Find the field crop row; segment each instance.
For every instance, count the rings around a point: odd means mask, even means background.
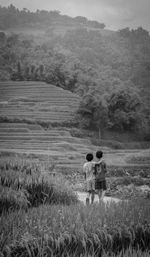
[[[59,95],[51,95],[50,97],[46,95],[47,96],[38,96],[35,98],[19,99],[19,95],[18,98],[16,95],[10,94],[10,96],[9,98],[9,94],[7,94],[8,100],[8,102],[5,102],[6,100],[4,96],[1,100],[3,100],[4,101],[0,102],[1,105],[7,107],[10,103],[12,106],[16,104],[16,103],[20,104],[21,103],[25,105],[30,104],[36,104],[34,103],[39,102],[41,103],[46,101],[48,105],[48,103],[50,103],[63,105],[63,104],[67,106],[72,106],[72,108],[75,104],[75,108],[78,104],[78,102],[76,100],[72,99],[69,97],[64,97],[66,96],[59,97]]]
[[[28,114],[28,113],[23,115],[23,112],[22,114],[20,113],[21,114],[14,113],[10,115],[9,116],[6,112],[4,116],[1,116],[2,118],[5,117],[8,119],[19,119],[21,122],[21,120],[25,120],[29,121],[28,120],[32,122],[43,122],[47,123],[48,122],[52,124],[57,122],[57,124],[65,122],[70,122],[71,119],[72,121],[73,115],[69,114],[70,115],[63,115],[63,112],[61,115],[61,111],[58,115],[55,114],[51,116],[50,114],[44,115],[44,117],[42,111],[41,114],[35,115],[34,113],[32,114]]]
[[[29,83],[31,82],[26,83],[20,82],[21,83],[11,82],[6,83],[0,82],[0,92],[1,90],[0,99],[0,104],[1,106],[0,115],[4,117],[5,116],[9,118],[15,118],[25,119],[29,118],[33,120],[37,120],[38,119],[44,121],[56,122],[60,122],[72,120],[74,114],[77,109],[79,104],[80,98],[74,94],[57,87],[43,83]]]
[[[40,95],[46,96],[50,95],[50,96],[54,94],[54,95],[58,96],[59,93],[60,97],[69,97],[79,100],[79,97],[78,97],[70,92],[67,92],[60,88],[50,85],[45,84],[45,82],[41,87],[41,84],[37,82],[36,84],[32,84],[29,82],[28,81],[28,85],[23,86],[15,84],[17,83],[15,82],[9,82],[11,83],[6,86],[2,81],[0,84],[0,89],[2,93],[2,95],[5,95],[7,93],[10,95],[14,93],[14,96],[20,94],[23,98],[26,94],[27,95],[35,97],[37,93],[38,97]]]
[[[28,128],[26,129],[35,130],[42,130],[41,126],[36,124],[37,125],[22,123],[6,123],[0,122],[0,128],[2,128],[6,129],[4,128],[8,129],[6,128],[12,129],[10,128],[16,129],[20,129],[20,128],[24,129]]]
[[[104,205],[87,207],[80,205],[76,205],[67,207],[63,206],[42,206],[29,211],[27,214],[23,212],[15,213],[1,219],[1,225],[3,233],[3,241],[5,238],[5,243],[3,249],[6,257],[9,252],[13,256],[17,256],[22,253],[25,256],[41,256],[42,253],[45,256],[83,256],[100,257],[115,256],[137,256],[130,254],[134,252],[139,256],[147,256],[150,249],[150,230],[149,226],[150,222],[148,213],[150,206],[145,202],[138,201],[140,202],[132,202],[129,204],[113,204],[105,207]],[[124,255],[125,250],[128,250],[129,255]]]
[[[0,141],[6,142],[18,140],[21,144],[21,141],[31,140],[29,141],[38,141],[36,142],[41,141],[39,142],[44,141],[48,141],[49,143],[52,142],[58,142],[63,141],[63,142],[67,141],[65,142],[70,142],[74,143],[72,142],[76,140],[74,139],[73,141],[72,138],[55,137],[49,137],[47,136],[43,137],[35,136],[37,137],[23,136],[0,136]]]
[[[54,137],[58,136],[59,138],[60,134],[57,132],[44,132],[44,133],[41,131],[32,132],[28,130],[22,129],[18,130],[20,129],[16,130],[6,129],[6,131],[3,130],[5,129],[0,129],[0,136],[6,136],[11,137],[16,136],[21,137],[25,136],[24,137],[28,136],[34,138],[34,137],[38,137],[40,136],[41,138],[50,137]]]

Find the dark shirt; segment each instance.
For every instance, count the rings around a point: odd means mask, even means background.
[[[97,181],[101,181],[105,180],[105,176],[107,171],[106,167],[106,163],[103,161],[100,162],[95,164],[95,171],[94,172],[95,178]]]

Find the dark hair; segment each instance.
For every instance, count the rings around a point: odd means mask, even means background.
[[[88,153],[86,156],[86,160],[88,161],[92,161],[93,159],[94,158],[92,153]]]
[[[103,154],[103,152],[101,151],[97,151],[96,154],[96,156],[98,159],[102,158]]]

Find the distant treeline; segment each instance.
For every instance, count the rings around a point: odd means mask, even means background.
[[[32,12],[27,9],[28,8],[23,8],[23,10],[20,10],[11,4],[10,6],[6,7],[1,7],[0,5],[0,29],[5,29],[19,25],[24,25],[26,24],[33,25],[37,23],[39,25],[50,25],[58,23],[58,24],[65,25],[76,25],[74,24],[86,25],[89,27],[95,28],[99,28],[103,29],[105,26],[105,24],[94,20],[88,20],[86,17],[78,16],[74,18],[71,17],[66,15],[61,15],[59,11],[55,10],[56,11],[37,10],[36,12]]]
[[[139,132],[144,138],[144,140],[149,140],[150,116],[150,37],[148,32],[142,28],[132,29],[126,28],[117,32],[113,32],[105,30],[100,31],[86,28],[74,28],[67,30],[62,34],[54,33],[57,28],[57,24],[52,31],[45,29],[45,33],[42,37],[25,35],[7,34],[0,31],[0,80],[23,80],[44,81],[73,92],[79,94],[82,98],[78,113],[80,123],[84,127],[99,130],[99,133],[103,133],[103,129],[108,129]],[[28,13],[28,11],[23,12]]]

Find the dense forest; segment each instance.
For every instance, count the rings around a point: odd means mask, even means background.
[[[26,9],[20,11],[12,5],[8,7],[0,7],[0,24],[1,28],[0,37],[0,80],[34,80],[47,82],[79,94],[82,98],[78,113],[80,125],[86,128],[96,128],[102,131],[106,128],[112,130],[133,131],[144,135],[145,140],[149,139],[150,111],[150,37],[148,31],[140,27],[136,29],[125,28],[117,32],[105,30],[105,24],[94,21],[91,21],[81,16],[74,18],[65,15],[61,15],[58,11],[37,11],[33,13]],[[28,26],[33,28],[38,27],[44,34],[35,36],[27,34],[11,34],[8,29],[17,26]],[[69,28],[63,33],[56,32],[59,25]]]

